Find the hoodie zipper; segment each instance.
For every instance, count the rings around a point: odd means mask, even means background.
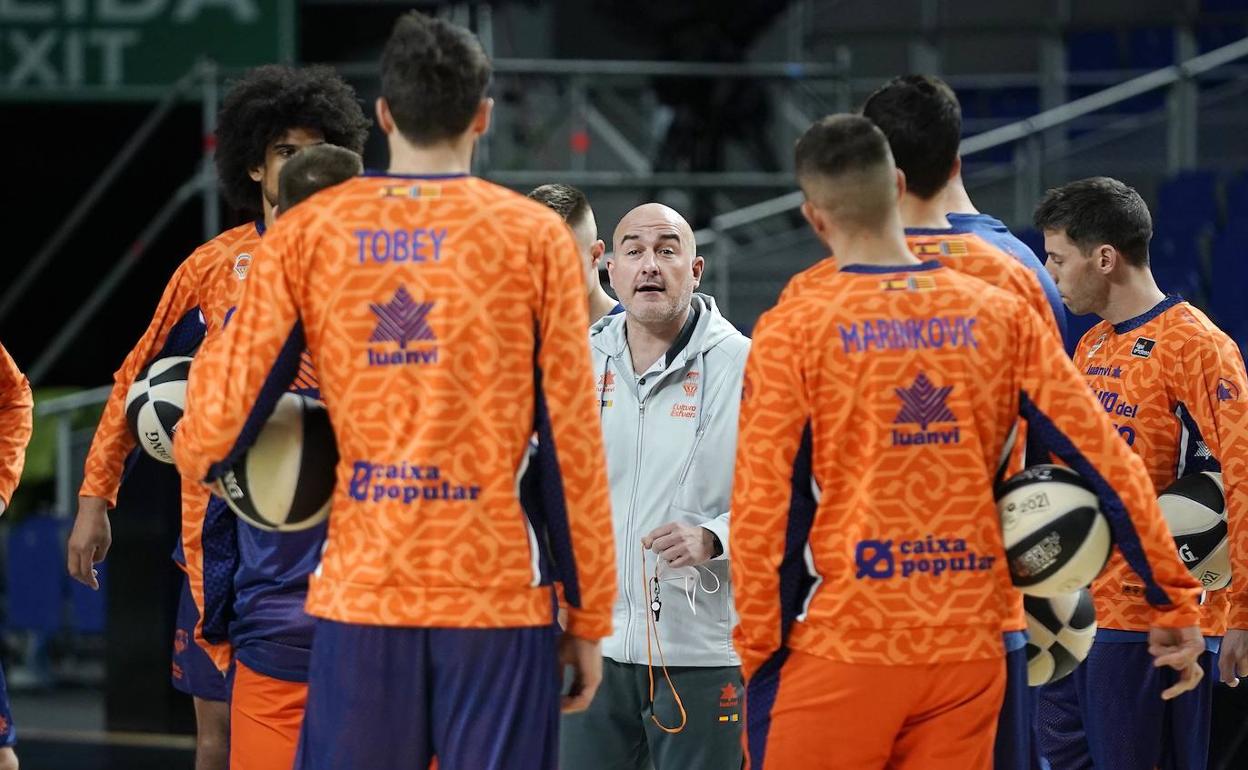
[[[634,467],[634,482],[630,497],[625,532],[632,532],[638,490],[640,481],[642,464],[642,449],[644,433],[645,399],[639,392],[638,429]],[[632,590],[634,581],[626,578],[626,597],[628,609],[628,622],[625,640],[625,645],[630,662],[633,662],[633,644],[635,609]],[[632,555],[633,549],[641,547],[639,541],[634,541],[632,537],[628,538],[626,575],[631,575],[631,566],[634,562]]]

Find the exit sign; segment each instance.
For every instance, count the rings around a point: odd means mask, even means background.
[[[204,57],[227,69],[294,59],[294,0],[0,0],[0,99],[120,99],[153,98],[187,72]]]

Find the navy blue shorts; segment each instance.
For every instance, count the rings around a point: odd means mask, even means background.
[[[307,703],[295,770],[426,770],[435,755],[440,770],[553,770],[557,767],[561,669],[557,658],[557,631],[553,626],[498,629],[468,629],[377,627],[318,620],[312,648]]]
[[[1035,746],[1034,735],[1034,689],[1028,686],[1028,669],[1025,646],[1026,634],[1020,631],[1005,634],[1006,656],[1006,689],[999,718],[994,748],[994,770],[1041,770],[1042,766]]]
[[[1041,689],[1037,712],[1037,736],[1040,752],[1055,769],[1066,770],[1207,770],[1212,694],[1216,681],[1216,653],[1208,651],[1199,659],[1206,674],[1197,688],[1169,701],[1162,701],[1160,692],[1177,681],[1177,672],[1170,668],[1156,669],[1144,634],[1137,635],[1141,641],[1095,641],[1086,661],[1066,678]]]
[[[224,702],[228,700],[228,689],[226,677],[218,670],[206,652],[194,642],[195,627],[199,619],[199,614],[191,594],[188,580],[184,575],[177,614],[177,620],[173,644],[172,667],[172,686],[179,691],[204,700]]]

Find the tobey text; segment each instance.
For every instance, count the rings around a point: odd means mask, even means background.
[[[353,231],[357,244],[357,264],[376,263],[412,263],[437,262],[442,259],[443,245],[448,233],[447,228],[414,228],[410,229],[371,230],[365,229]]]

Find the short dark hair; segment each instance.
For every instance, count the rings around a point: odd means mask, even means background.
[[[1085,252],[1102,244],[1111,245],[1124,256],[1129,264],[1140,268],[1149,264],[1148,244],[1152,236],[1152,219],[1146,204],[1135,189],[1118,180],[1108,177],[1091,177],[1048,190],[1034,213],[1034,225],[1042,231],[1064,231],[1067,237]]]
[[[284,65],[265,65],[250,70],[232,85],[224,100],[218,116],[215,159],[222,192],[232,207],[257,214],[263,207],[260,187],[249,175],[250,170],[264,164],[268,146],[290,129],[303,128],[319,131],[326,141],[361,153],[371,122],[365,116],[353,88],[331,68],[322,66],[296,68]]]
[[[540,186],[529,192],[527,197],[541,203],[554,211],[570,226],[574,226],[582,222],[590,210],[588,199],[582,191],[570,185],[555,183]]]
[[[798,181],[808,200],[847,221],[862,225],[876,225],[885,218],[894,199],[893,162],[887,140],[879,128],[863,116],[847,114],[833,114],[816,121],[798,140],[795,150],[795,168]],[[851,175],[857,178],[836,184],[838,178]],[[846,184],[852,185],[854,189],[848,191]]]
[[[815,175],[832,177],[847,173],[864,170],[885,162],[889,156],[888,143],[881,131],[870,121],[860,116],[834,113],[813,123],[799,139],[795,148],[795,168],[799,181]]]
[[[468,129],[484,96],[491,77],[492,65],[476,37],[468,30],[444,20],[430,17],[415,10],[399,17],[383,50],[381,90],[398,129],[405,138],[418,145],[429,145],[459,136]]]
[[[961,110],[956,95],[950,87],[938,78],[922,75],[907,75],[892,79],[873,93],[863,105],[862,114],[874,122],[884,133],[888,140],[896,163],[906,176],[907,190],[922,199],[930,199],[947,184],[957,159],[962,129]]]
[[[332,144],[322,144],[303,148],[282,166],[279,176],[279,209],[284,212],[318,192],[359,175],[363,170],[362,158],[358,153]]]

